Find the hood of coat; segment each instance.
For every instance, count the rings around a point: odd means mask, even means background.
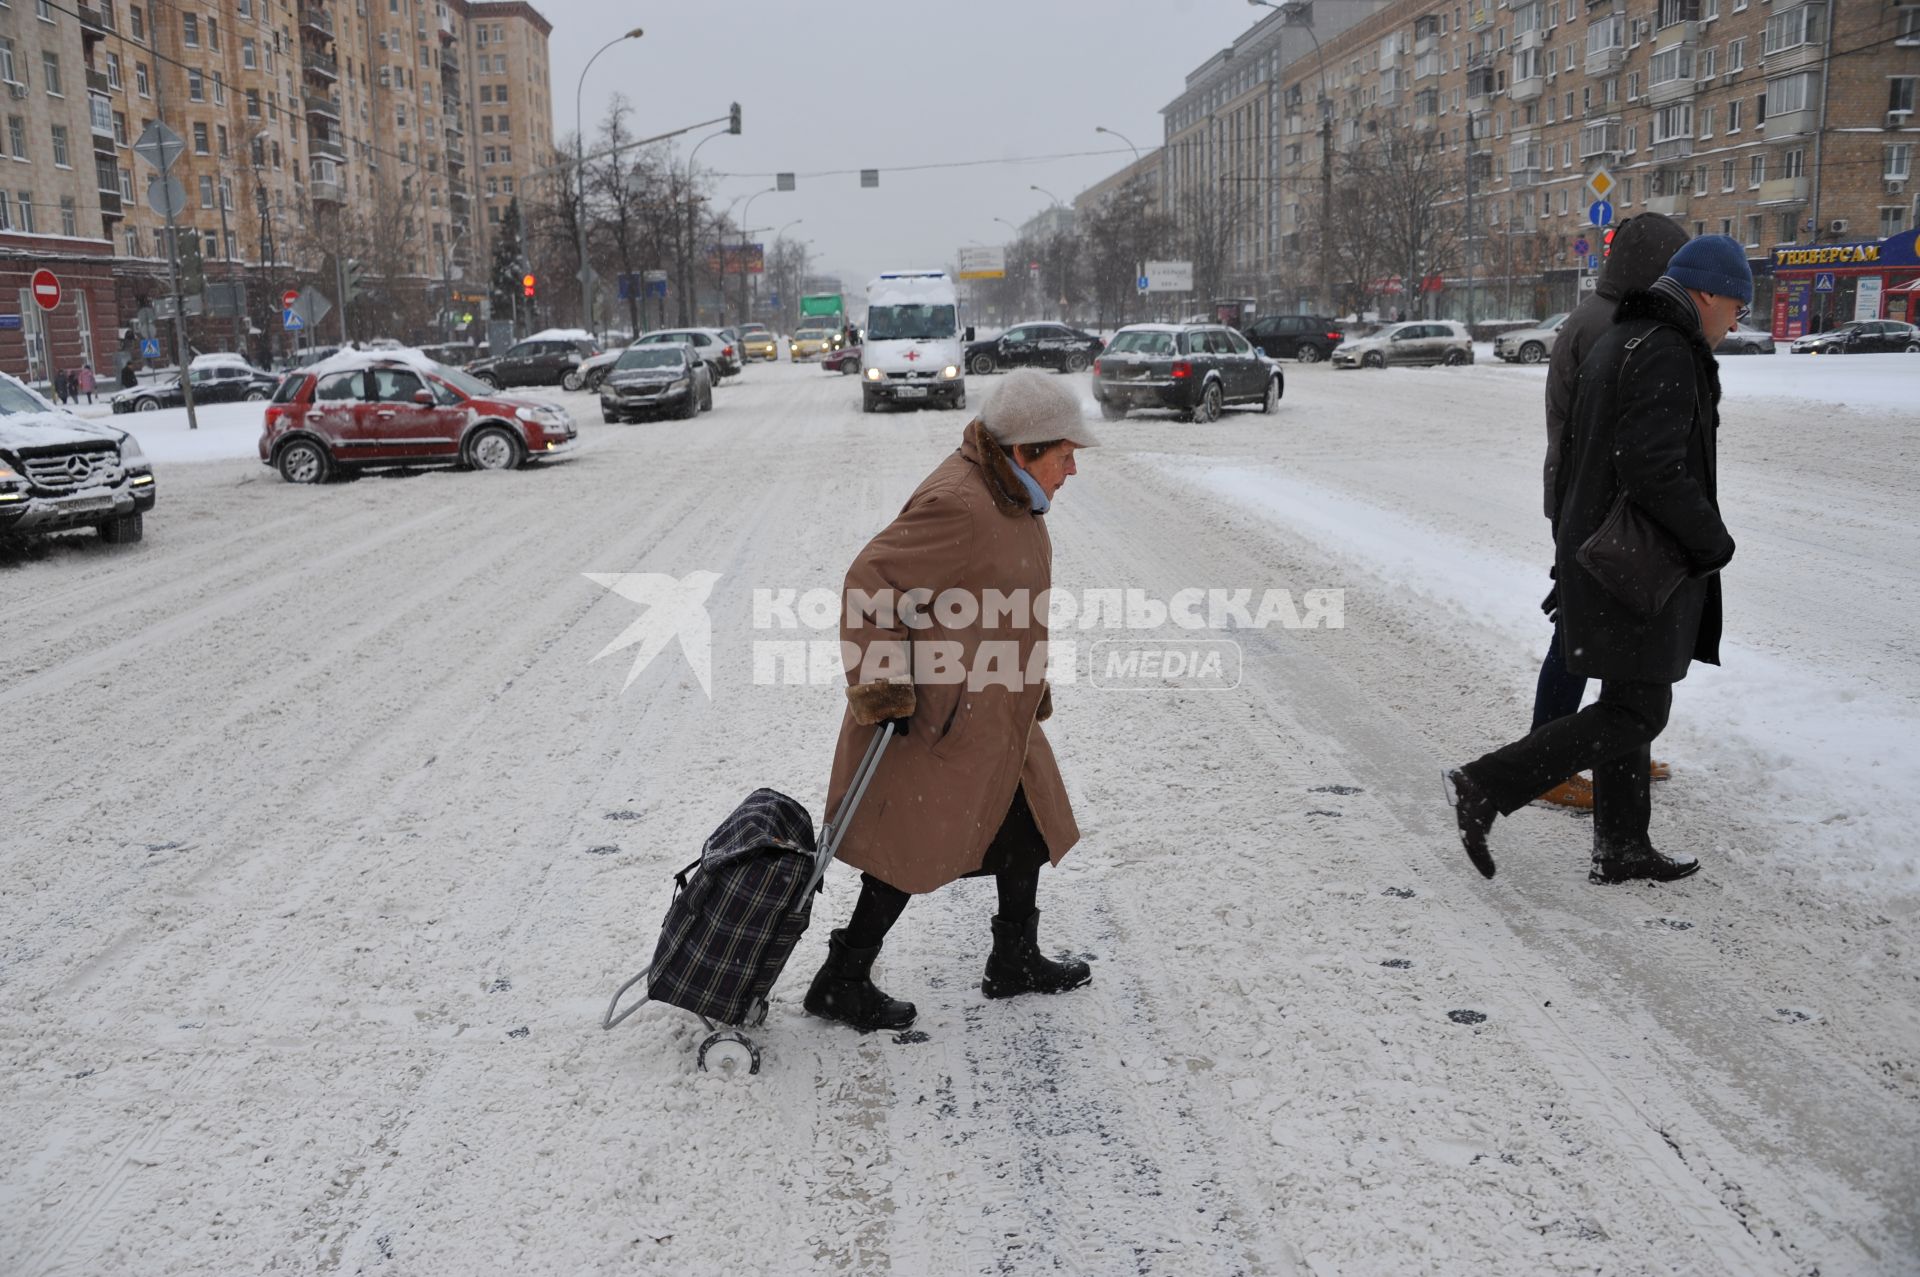
[[[1695,358],[1696,366],[1704,370],[1710,391],[1710,404],[1715,421],[1721,392],[1716,359],[1702,332],[1697,314],[1682,303],[1653,290],[1638,290],[1627,294],[1621,301],[1615,317],[1616,324],[1650,319],[1676,329],[1685,336]]]
[[[1648,213],[1629,218],[1616,231],[1596,288],[1598,295],[1618,301],[1634,292],[1648,289],[1663,274],[1671,256],[1691,238],[1684,228],[1666,215]]]
[[[995,507],[1002,515],[1013,516],[1033,513],[1033,503],[1030,493],[1007,451],[987,430],[980,420],[976,419],[967,426],[960,449],[961,454],[979,468]]]

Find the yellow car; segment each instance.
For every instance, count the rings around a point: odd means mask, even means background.
[[[844,336],[839,328],[811,327],[797,330],[790,339],[790,356],[793,361],[809,358],[817,358],[840,348]]]
[[[778,344],[777,336],[763,325],[754,324],[745,326],[742,331],[742,342],[747,359],[777,360]]]

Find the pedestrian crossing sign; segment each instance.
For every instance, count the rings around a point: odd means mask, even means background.
[[[287,330],[293,331],[303,329],[305,324],[297,311],[293,309],[288,309],[283,312],[283,327]]]
[[[140,344],[140,354],[142,358],[157,358],[161,356],[161,344],[157,338],[148,337],[143,339]]]

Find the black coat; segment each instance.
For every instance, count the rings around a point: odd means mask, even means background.
[[[1556,566],[1561,629],[1568,668],[1575,674],[1604,679],[1671,683],[1683,679],[1693,659],[1716,665],[1722,621],[1719,570],[1731,559],[1735,546],[1719,514],[1716,491],[1716,439],[1720,390],[1716,362],[1690,307],[1658,292],[1634,292],[1623,298],[1613,326],[1595,344],[1580,371],[1574,399],[1562,501],[1556,527]],[[1655,616],[1641,617],[1616,600],[1574,557],[1601,524],[1623,492],[1681,547],[1693,569]]]

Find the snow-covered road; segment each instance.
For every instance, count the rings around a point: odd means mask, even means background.
[[[1282,412],[1197,427],[1144,417],[1109,426],[1050,516],[1062,590],[1344,589],[1344,628],[1236,632],[1245,666],[1234,690],[1111,691],[1063,682],[1049,727],[1086,839],[1042,884],[1042,940],[1091,956],[1094,984],[1061,998],[986,1004],[977,989],[994,889],[971,881],[914,901],[880,962],[885,987],[920,1004],[919,1043],[822,1026],[797,1003],[857,884],[837,869],[775,998],[760,1075],[737,1081],[696,1072],[697,1020],[652,1006],[610,1034],[597,1026],[612,987],[646,963],[675,871],[747,790],[771,783],[819,809],[841,698],[838,686],[756,684],[753,647],[754,625],[753,590],[837,588],[847,561],[959,436],[958,414],[860,415],[854,384],[810,367],[755,366],[698,422],[606,427],[583,395],[584,451],[568,465],[504,475],[430,473],[295,489],[243,459],[166,466],[144,546],[115,551],[80,538],[0,570],[0,803],[0,1273],[813,1273],[1911,1273],[1920,1267],[1920,731],[1920,537],[1911,516],[1920,452],[1896,390],[1920,365],[1728,360],[1723,499],[1741,553],[1727,576],[1730,664],[1679,687],[1653,832],[1706,867],[1672,887],[1590,888],[1584,820],[1530,808],[1495,831],[1500,877],[1483,883],[1455,849],[1437,771],[1523,730],[1544,626],[1546,535],[1538,510],[1541,370],[1495,367],[1368,374],[1292,368]],[[592,660],[638,613],[583,573],[714,571],[712,701],[672,647],[625,689],[630,653]]]

